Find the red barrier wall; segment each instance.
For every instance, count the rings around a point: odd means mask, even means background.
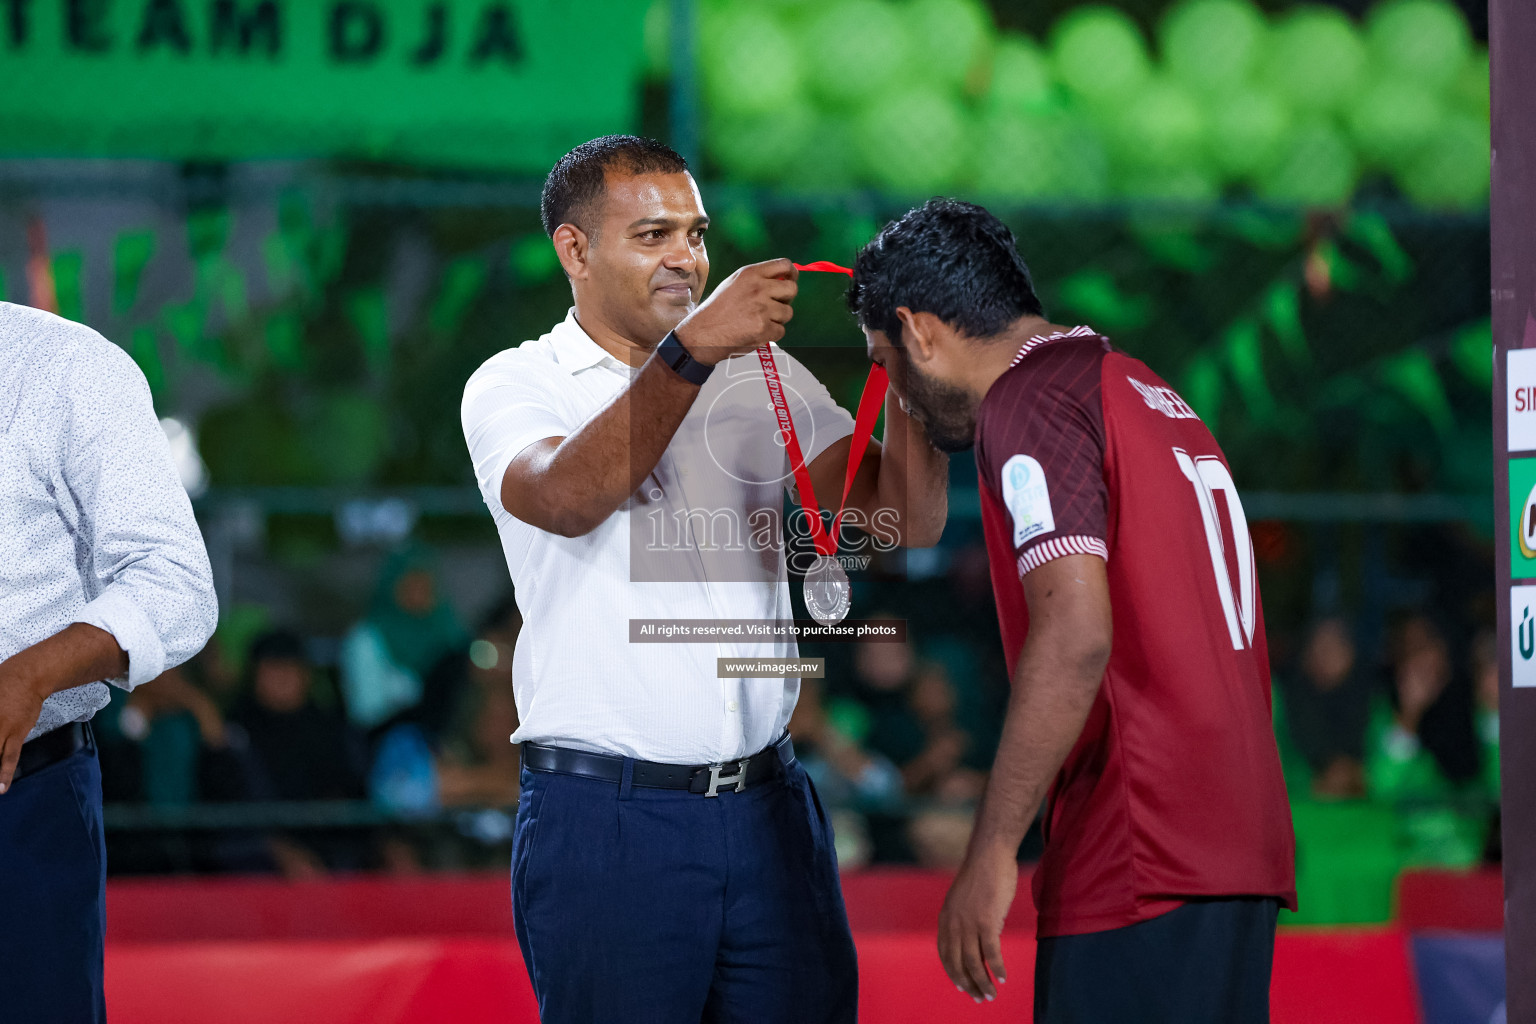
[[[487,938],[416,938],[355,940],[220,941],[112,944],[107,951],[109,1018],[116,1024],[443,1024],[494,1021],[500,1024],[537,1024],[537,1010],[515,940]],[[1394,928],[1282,934],[1278,944],[1272,998],[1275,1024],[1414,1024],[1416,1017],[1405,940]],[[869,1024],[930,1024],[934,1021],[1029,1021],[1034,942],[1015,931],[1005,937],[1005,957],[1011,978],[994,1004],[978,1006],[957,992],[938,966],[931,933],[859,932],[861,1020]]]
[[[361,878],[292,884],[270,879],[115,881],[109,888],[108,1000],[113,1024],[423,1024],[495,1021],[504,1024],[534,1024],[538,1014],[512,931],[507,878],[498,874],[414,879]],[[995,1004],[978,1007],[954,990],[937,961],[932,930],[949,880],[943,874],[896,869],[847,875],[844,890],[859,949],[862,1021],[872,1024],[929,1024],[933,1021],[1028,1021],[1032,995],[1034,917],[1027,896],[1017,903],[1004,938],[1010,979]],[[1277,944],[1272,1002],[1276,1024],[1413,1024],[1417,1019],[1405,932],[1391,928],[1283,929]],[[1454,901],[1455,878],[1429,886],[1434,902]],[[1418,897],[1405,885],[1405,903]]]

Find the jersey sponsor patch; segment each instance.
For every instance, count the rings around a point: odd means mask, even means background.
[[[1009,458],[1002,468],[1001,477],[1004,503],[1010,512],[1014,524],[1013,541],[1015,548],[1034,537],[1056,530],[1045,474],[1040,463],[1029,455],[1019,454]]]

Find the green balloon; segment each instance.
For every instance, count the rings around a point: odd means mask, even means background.
[[[815,117],[804,148],[795,158],[783,181],[785,189],[807,191],[827,191],[844,190],[855,186],[860,179],[861,163],[850,118],[835,114],[825,114]]]
[[[732,8],[705,8],[700,27],[700,54],[705,101],[711,112],[735,115],[768,114],[799,102],[802,88],[800,52],[789,32],[767,11],[744,5]]]
[[[652,0],[646,14],[643,27],[643,43],[647,76],[653,78],[664,78],[670,74],[671,24],[670,14],[671,0]]]
[[[1024,201],[1059,200],[1086,202],[1103,200],[1109,193],[1108,159],[1102,144],[1088,124],[1062,110],[1021,115],[994,113],[976,123],[974,147],[975,158],[973,186],[981,196]]]
[[[1369,162],[1381,167],[1396,167],[1411,158],[1432,136],[1441,120],[1443,113],[1439,97],[1419,81],[1399,76],[1379,78],[1359,94],[1347,108],[1345,122],[1360,154]]]
[[[1449,94],[1452,103],[1461,111],[1486,121],[1490,115],[1490,67],[1487,50],[1479,48],[1465,63],[1453,83]]]
[[[1473,51],[1471,34],[1463,14],[1454,4],[1443,0],[1388,0],[1373,9],[1366,21],[1366,39],[1374,62],[1383,70],[1412,77],[1428,88],[1435,89],[1450,86]]]
[[[1149,77],[1151,70],[1144,39],[1137,25],[1124,12],[1112,7],[1091,5],[1077,8],[1059,19],[1051,31],[1052,60],[1058,79],[1075,93],[1092,103],[1114,102],[1133,92]]]
[[[1443,119],[1435,133],[1396,178],[1398,186],[1411,200],[1420,205],[1444,209],[1473,209],[1485,206],[1490,186],[1490,141],[1487,124],[1465,115],[1450,115]]]
[[[1351,19],[1336,9],[1311,5],[1296,8],[1275,26],[1260,71],[1261,77],[1288,104],[1299,111],[1322,112],[1337,110],[1351,97],[1362,81],[1367,69],[1366,49]]]
[[[826,104],[842,108],[863,104],[896,88],[912,61],[912,43],[907,25],[897,6],[877,0],[836,0],[805,23],[802,54],[813,93]]]
[[[906,10],[911,38],[919,42],[924,79],[954,90],[962,90],[983,66],[995,32],[990,13],[978,0],[912,0]]]
[[[1056,92],[1049,60],[1037,45],[1026,37],[1010,34],[1000,39],[993,50],[990,81],[984,103],[987,110],[997,112],[1019,113],[1044,111],[1056,105]]]
[[[1261,53],[1268,29],[1264,15],[1251,3],[1244,0],[1185,0],[1166,12],[1158,28],[1163,59],[1168,73],[1184,85],[1201,93],[1211,93],[1236,87],[1247,80]]]
[[[1123,173],[1117,177],[1117,192],[1123,197],[1146,201],[1177,204],[1204,204],[1218,199],[1220,195],[1220,183],[1208,170],[1191,165],[1177,167],[1157,168],[1137,168]]]
[[[1117,184],[1120,196],[1135,203],[1125,223],[1153,259],[1197,272],[1206,269],[1211,259],[1196,239],[1205,211],[1220,198],[1220,184],[1209,170],[1192,166],[1138,171],[1121,177]]]
[[[899,194],[931,193],[953,187],[969,167],[970,133],[962,107],[953,98],[930,86],[911,86],[880,98],[857,115],[854,125],[855,140],[866,177],[880,187]]]
[[[1270,202],[1314,206],[1337,206],[1346,202],[1353,193],[1358,175],[1358,169],[1353,151],[1344,135],[1329,122],[1317,118],[1299,125],[1272,166],[1260,173],[1256,182],[1257,194]]]
[[[1168,80],[1154,80],[1135,95],[1127,99],[1113,123],[1112,150],[1118,162],[1129,167],[1171,168],[1194,164],[1200,160],[1206,127],[1202,107],[1186,88]]]
[[[706,144],[710,155],[730,179],[761,184],[776,184],[793,177],[799,165],[807,156],[815,125],[811,111],[804,103],[789,105],[778,111],[766,114],[711,116],[706,125]]]
[[[1209,96],[1206,106],[1207,124],[1206,151],[1215,169],[1228,181],[1243,180],[1271,166],[1279,157],[1291,131],[1293,119],[1290,109],[1271,91],[1255,86],[1248,86]]]

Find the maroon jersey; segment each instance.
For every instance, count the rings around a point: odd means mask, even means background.
[[[1033,880],[1041,936],[1076,934],[1126,926],[1169,911],[1191,896],[1271,895],[1295,910],[1294,838],[1271,719],[1270,675],[1252,548],[1238,495],[1220,448],[1194,411],[1143,363],[1111,349],[1107,340],[1082,326],[1066,334],[1031,339],[989,390],[978,411],[975,448],[987,548],[1010,678],[1029,630],[1021,577],[1051,559],[1071,554],[1094,554],[1106,560],[1113,620],[1112,655],[1082,734],[1052,784],[1046,807],[1044,858]]]

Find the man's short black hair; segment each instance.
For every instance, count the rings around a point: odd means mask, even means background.
[[[605,193],[605,175],[610,172],[626,175],[683,173],[689,170],[687,163],[677,152],[659,141],[631,135],[607,135],[584,143],[562,156],[547,176],[541,195],[541,219],[546,233],[551,236],[561,224],[571,222],[590,235],[596,226],[588,220],[592,209]]]
[[[247,666],[252,672],[258,664],[267,661],[294,661],[308,663],[309,655],[303,639],[297,634],[288,630],[278,629],[264,633],[255,639],[250,649]]]
[[[1036,295],[1029,270],[1018,252],[1013,232],[985,208],[971,203],[936,197],[888,225],[858,253],[847,301],[861,326],[884,333],[893,345],[901,345],[901,324],[896,312],[898,306],[932,314],[971,338],[984,339],[998,335],[1023,316],[1043,316],[1043,308]]]

